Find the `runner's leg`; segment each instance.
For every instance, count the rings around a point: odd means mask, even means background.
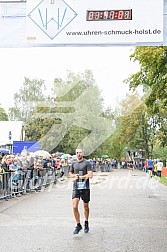
[[[88,221],[89,215],[89,203],[83,203],[84,208],[84,212],[85,220]]]
[[[73,211],[75,219],[77,224],[80,223],[80,214],[78,210],[79,198],[74,198],[73,200],[72,198],[73,206]]]

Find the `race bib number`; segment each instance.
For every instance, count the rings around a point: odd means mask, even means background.
[[[86,181],[80,182],[81,181],[77,182],[77,189],[81,189],[79,190],[83,189],[86,189]]]

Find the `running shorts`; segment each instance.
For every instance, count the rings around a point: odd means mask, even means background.
[[[88,203],[90,200],[90,189],[84,189],[80,190],[77,189],[73,190],[72,195],[72,199],[77,198],[82,199],[84,203]]]

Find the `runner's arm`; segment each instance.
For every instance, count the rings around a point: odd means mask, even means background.
[[[79,174],[75,174],[71,172],[69,172],[69,176],[72,178],[78,178],[79,176]]]
[[[82,176],[79,176],[79,179],[87,179],[85,180],[90,179],[93,177],[93,172],[91,170],[87,172],[88,173]]]

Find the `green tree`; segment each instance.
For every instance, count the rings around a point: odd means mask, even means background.
[[[92,127],[91,130],[95,130],[95,125],[98,121],[93,121],[92,118],[87,116],[88,114],[93,117],[96,113],[102,113],[103,109],[103,100],[99,89],[90,70],[86,70],[83,74],[75,74],[71,72],[67,75],[67,79],[63,80],[59,78],[56,78],[53,85],[52,92],[49,98],[50,99],[46,99],[46,104],[43,104],[43,107],[39,105],[36,109],[35,113],[30,117],[34,119],[27,123],[26,130],[26,136],[28,140],[34,139],[40,141],[42,148],[46,149],[53,152],[64,150],[62,151],[69,153],[73,153],[80,142],[83,139],[90,133],[90,130],[84,127],[82,123],[87,124]],[[68,116],[68,120],[64,120],[64,122],[59,118],[63,115],[66,119]],[[63,132],[62,127],[61,123],[63,123]],[[75,111],[75,117],[73,114]],[[98,139],[94,139],[95,142]],[[98,131],[97,134],[98,137]]]
[[[28,120],[25,126],[25,132],[26,132],[25,136],[26,140],[33,141],[39,141],[40,143],[41,148],[43,148],[50,151],[52,142],[54,142],[58,132],[54,132],[51,136],[48,136],[47,141],[47,145],[44,140],[43,142],[42,139],[46,136],[50,129],[51,129],[52,125],[56,124],[61,123],[61,120],[53,118],[50,116],[54,111],[52,107],[41,107],[38,105],[35,110],[31,117],[31,120]]]
[[[149,123],[152,130],[151,149],[153,150],[154,145],[158,141],[163,148],[167,145],[167,96],[167,47],[159,46],[161,47],[136,47],[134,51],[130,56],[131,60],[139,62],[140,66],[140,71],[130,76],[125,82],[129,85],[131,89],[134,89],[141,85],[145,91],[149,89],[150,95],[145,99],[145,103],[147,107],[147,111],[150,117]]]
[[[163,147],[158,147],[154,149],[153,154],[153,158],[160,159],[163,161],[164,165],[164,167],[166,167],[167,157],[167,146]]]
[[[1,107],[0,108],[0,121],[8,121],[8,116],[4,109]]]
[[[103,111],[101,115],[102,117],[110,119],[111,125],[110,123],[111,130],[112,128],[112,133],[97,149],[93,152],[91,156],[94,157],[99,157],[104,154],[109,156],[110,158],[114,158],[118,160],[120,160],[121,156],[121,151],[122,153],[121,146],[121,142],[117,138],[117,140],[115,139],[117,134],[119,134],[118,131],[118,127],[116,127],[119,125],[118,120],[118,118],[115,111],[109,107]],[[118,122],[118,125],[117,124]]]
[[[131,75],[126,81],[130,86],[130,88],[135,88],[142,84],[144,88],[148,87],[151,88],[151,92],[149,96],[145,101],[148,108],[151,114],[155,114],[160,113],[162,109],[167,109],[167,95],[166,97],[167,89],[167,47],[159,46],[161,47],[156,47],[150,46],[152,47],[136,47],[134,53],[130,55],[130,59],[134,61],[138,61],[140,65],[140,70],[136,73]]]
[[[152,138],[153,130],[150,117],[149,116],[147,111],[147,107],[144,102],[141,102],[141,100],[137,94],[130,94],[132,95],[127,95],[125,99],[122,100],[121,105],[121,114],[122,114],[120,122],[120,131],[121,141],[123,144],[125,149],[126,146],[129,150],[134,150],[138,151],[140,149],[146,150],[145,151],[146,156],[149,156],[152,151]]]
[[[25,122],[31,119],[32,114],[35,110],[37,106],[37,103],[40,102],[45,101],[46,97],[44,94],[44,92],[46,88],[44,82],[44,80],[30,79],[25,77],[25,78],[22,89],[21,87],[18,92],[14,94],[14,106],[10,108],[9,109],[9,116],[10,120],[14,120],[23,121]]]

